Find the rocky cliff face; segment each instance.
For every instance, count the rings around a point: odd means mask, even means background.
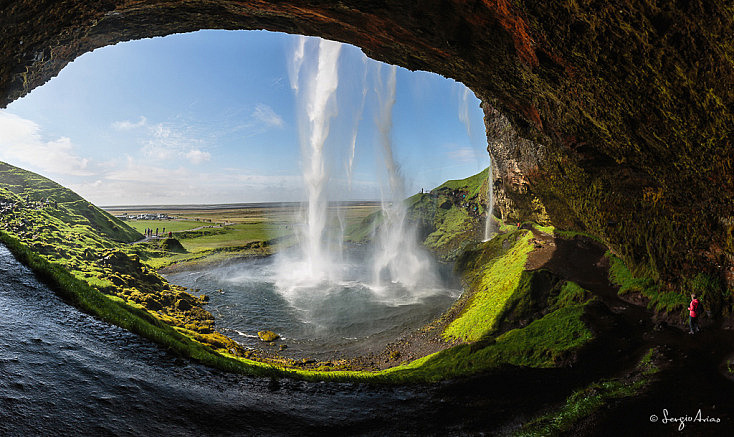
[[[624,2],[589,1],[585,2],[504,0],[428,0],[420,2],[362,1],[284,1],[164,0],[44,1],[17,0],[0,11],[0,104],[5,105],[47,81],[74,58],[95,48],[126,40],[208,28],[229,29],[263,29],[320,36],[357,45],[373,58],[413,69],[429,70],[464,82],[484,101],[490,152],[496,159],[497,189],[505,213],[520,217],[547,217],[559,226],[580,227],[603,238],[624,258],[676,287],[684,276],[703,271],[734,284],[734,156],[732,127],[734,107],[734,6],[706,0]]]

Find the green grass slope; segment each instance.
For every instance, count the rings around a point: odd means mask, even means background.
[[[464,179],[448,181],[427,193],[418,193],[407,200],[409,220],[417,224],[424,246],[445,260],[453,260],[471,243],[481,241],[484,235],[488,187],[487,175],[488,169]]]
[[[91,204],[72,191],[42,176],[5,163],[0,161],[0,202],[12,203],[26,209],[33,209],[40,211],[38,215],[60,220],[73,226],[87,226],[94,231],[114,241],[125,242],[132,242],[142,238],[141,234],[117,218]]]

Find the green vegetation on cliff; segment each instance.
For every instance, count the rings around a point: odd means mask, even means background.
[[[465,179],[448,181],[427,193],[419,193],[407,199],[408,209],[408,217],[410,221],[417,224],[424,246],[445,260],[454,260],[471,243],[481,241],[484,235],[484,225],[486,218],[487,192],[487,168],[481,172]]]
[[[6,230],[11,229],[22,234],[31,232],[30,225],[35,226],[49,219],[54,225],[65,224],[82,234],[97,234],[111,240],[121,242],[133,242],[143,236],[121,221],[86,201],[75,193],[44,177],[4,163],[0,161],[0,202],[7,204],[3,208],[3,225]],[[25,218],[28,224],[24,223]]]
[[[128,243],[141,239],[143,236],[123,222],[100,210],[69,190],[41,176],[0,162],[0,232],[3,240],[14,253],[48,281],[55,285],[67,299],[82,309],[110,322],[125,327],[141,324],[146,327],[152,318],[178,329],[184,334],[216,349],[243,354],[244,350],[236,343],[213,330],[214,321],[212,316],[202,308],[205,300],[190,295],[181,287],[172,285],[141,262]],[[135,332],[161,343],[162,330],[135,328]],[[173,335],[171,341],[180,342],[183,336],[171,328],[163,331]]]

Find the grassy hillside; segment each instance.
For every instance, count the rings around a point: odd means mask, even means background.
[[[142,235],[117,218],[91,204],[72,191],[40,175],[0,162],[0,202],[12,203],[25,210],[36,210],[39,217],[47,216],[51,219],[59,220],[72,226],[88,227],[92,230],[113,241],[130,242],[140,239]]]
[[[19,259],[23,260],[70,301],[83,309],[120,326],[153,326],[144,320],[139,320],[141,314],[165,323],[176,338],[181,336],[172,327],[182,330],[184,336],[193,337],[215,349],[238,352],[245,352],[235,342],[213,331],[213,316],[203,309],[204,301],[185,292],[183,288],[168,284],[163,278],[143,264],[128,243],[141,239],[142,235],[121,221],[94,206],[73,192],[44,177],[4,163],[0,163],[0,237]],[[134,331],[154,340],[160,337],[160,330],[152,329]],[[173,340],[178,344],[188,344],[184,340]],[[108,301],[118,302],[111,306]]]
[[[488,191],[487,176],[488,168],[479,173],[464,179],[448,181],[427,193],[418,193],[407,200],[409,208],[408,218],[418,225],[424,246],[431,250],[439,256],[448,260],[453,260],[471,243],[483,240],[487,209],[487,195]]]
[[[466,192],[468,198],[473,198],[476,196],[486,196],[486,186],[488,178],[488,168],[480,172],[467,178],[456,180],[450,180],[431,191],[460,190]],[[486,197],[480,197],[480,200],[486,200]]]
[[[465,179],[447,181],[429,192],[415,194],[405,201],[408,208],[407,219],[417,227],[419,238],[423,245],[443,260],[455,260],[467,246],[483,240],[487,210],[488,168]],[[377,211],[360,222],[348,227],[345,238],[347,241],[362,242],[369,240],[380,225],[382,220],[381,212]]]

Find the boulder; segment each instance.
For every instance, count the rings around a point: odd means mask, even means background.
[[[175,305],[178,310],[183,311],[187,311],[191,309],[192,307],[191,303],[184,299],[180,299],[176,301]]]
[[[279,335],[271,331],[266,330],[264,331],[260,331],[258,332],[258,336],[262,342],[271,342],[277,340],[279,337],[280,339]]]

